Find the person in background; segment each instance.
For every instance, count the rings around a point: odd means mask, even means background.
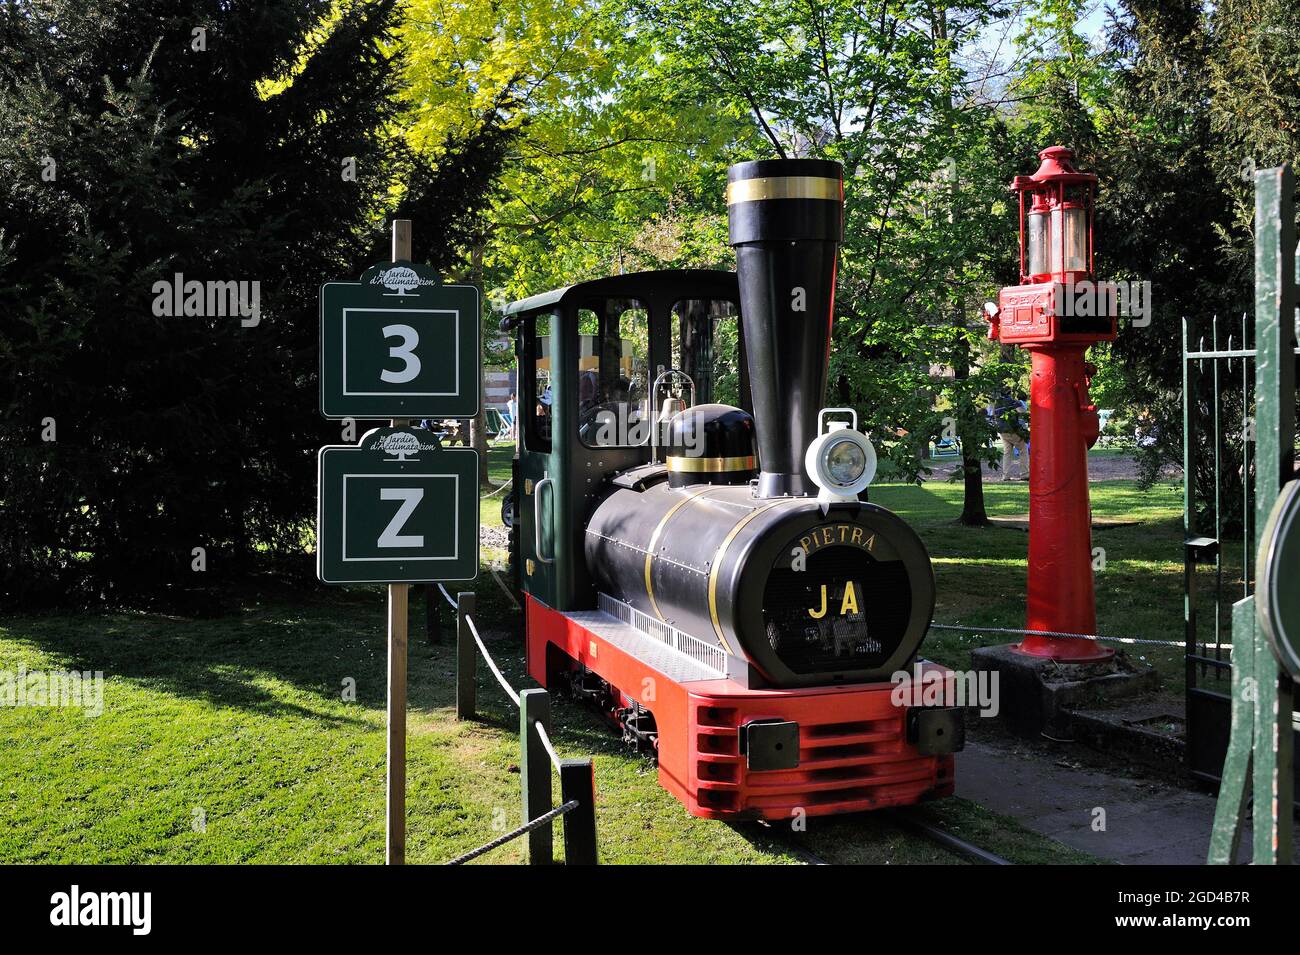
[[[538,399],[535,411],[536,424],[538,436],[544,441],[550,439],[551,433],[551,418],[552,392],[548,385]]]
[[[516,394],[512,391],[509,396],[507,403],[507,412],[509,420],[507,437],[512,441],[517,440],[517,408],[518,404]]]
[[[1000,480],[1004,482],[1013,480],[1011,472],[1015,461],[1019,461],[1023,479],[1028,479],[1028,431],[1023,415],[1027,408],[1024,401],[1009,395],[1003,395],[988,406],[987,413],[1002,442],[1003,448]]]

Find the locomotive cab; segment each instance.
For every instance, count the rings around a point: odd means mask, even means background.
[[[662,411],[649,400],[654,381],[664,370],[677,369],[691,378],[697,405],[721,401],[743,407],[751,401],[739,328],[738,287],[735,273],[707,270],[666,270],[607,277],[544,293],[506,306],[503,329],[513,334],[518,366],[518,439],[515,465],[517,581],[522,589],[558,611],[594,608],[593,582],[583,560],[584,521],[605,491],[609,475],[650,465],[655,450],[650,434]]]

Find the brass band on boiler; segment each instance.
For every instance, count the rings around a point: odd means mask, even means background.
[[[756,457],[751,456],[721,457],[668,456],[666,460],[667,467],[670,472],[689,473],[724,473],[753,470],[756,466]]]
[[[843,201],[843,181],[836,178],[801,176],[785,176],[781,177],[763,177],[730,182],[727,187],[726,198],[728,206],[744,202],[777,199],[813,199],[837,201]]]

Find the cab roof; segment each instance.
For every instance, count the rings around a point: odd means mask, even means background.
[[[704,295],[730,294],[734,298],[737,286],[735,273],[730,271],[705,269],[680,269],[647,271],[610,276],[569,285],[512,302],[504,308],[503,328],[513,325],[515,317],[567,303],[571,299],[596,295],[635,297],[639,295],[651,297],[695,287]]]

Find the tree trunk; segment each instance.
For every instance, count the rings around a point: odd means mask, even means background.
[[[985,433],[973,408],[960,408],[957,415],[957,425],[962,451],[963,479],[963,509],[958,523],[968,526],[986,526],[990,524],[987,516],[983,492],[982,465],[979,453]],[[958,344],[954,364],[954,374],[960,380],[968,378],[970,370],[970,346],[963,337]]]

